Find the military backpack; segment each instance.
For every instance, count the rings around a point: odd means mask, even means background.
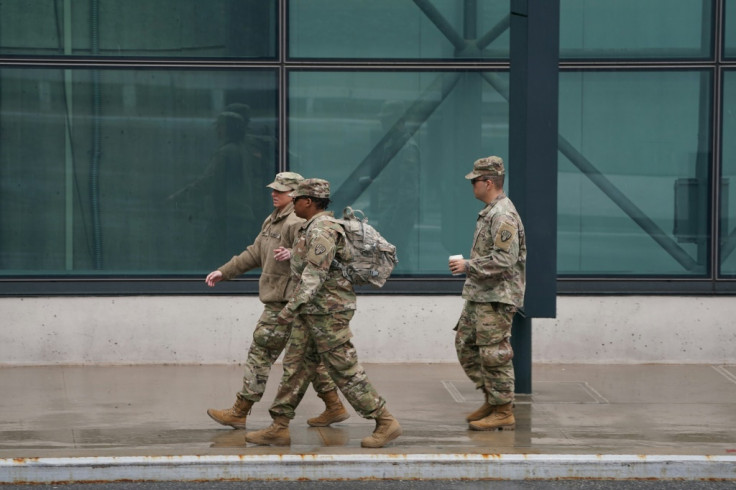
[[[346,207],[343,211],[343,219],[331,218],[332,221],[341,225],[349,257],[346,257],[342,260],[334,259],[331,265],[340,269],[344,277],[356,285],[370,285],[376,288],[382,287],[392,272],[397,262],[396,247],[390,243],[372,226],[368,224],[368,220],[362,211]]]

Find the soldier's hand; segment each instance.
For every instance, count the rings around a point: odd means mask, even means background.
[[[218,270],[216,270],[208,274],[205,280],[208,286],[213,287],[215,286],[215,284],[221,281],[223,277],[222,272]]]
[[[466,273],[466,261],[461,258],[459,259],[454,259],[449,262],[449,269],[453,275],[458,275]]]
[[[283,247],[279,247],[274,250],[274,258],[278,261],[283,261],[290,260],[291,256],[291,250],[287,248]]]

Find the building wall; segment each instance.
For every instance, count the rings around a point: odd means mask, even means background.
[[[225,296],[207,297],[177,296],[141,297],[0,298],[1,319],[0,366],[74,364],[88,365],[167,364],[236,364],[244,360],[256,321],[263,308],[254,296]],[[736,302],[726,297],[559,296],[556,319],[534,319],[532,323],[533,363],[736,363],[736,334],[731,320],[736,314]],[[456,362],[452,329],[462,309],[462,299],[458,296],[370,296],[359,296],[358,310],[351,325],[361,361],[403,363]]]
[[[256,235],[270,206],[266,184],[279,169],[330,179],[337,211],[347,204],[361,209],[399,249],[398,275],[415,282],[403,290],[409,294],[427,291],[420,282],[446,276],[446,256],[469,251],[478,204],[463,178],[475,159],[492,153],[506,158],[509,182],[520,182],[519,166],[509,158],[510,113],[509,80],[511,50],[524,50],[523,42],[511,47],[510,18],[516,18],[508,0],[416,2],[335,0],[294,1],[286,0],[163,0],[152,5],[114,0],[60,0],[53,2],[2,1],[0,11],[0,295],[44,294],[42,279],[70,287],[58,294],[169,294],[167,279],[190,285],[186,293],[201,294],[201,277],[237,253]],[[596,292],[644,292],[642,279],[660,281],[662,293],[736,292],[736,143],[732,135],[736,120],[736,16],[729,2],[680,0],[559,1],[559,126],[557,159],[537,163],[558,168],[556,181],[546,178],[534,184],[557,187],[557,272],[566,280],[583,280],[562,293],[578,292],[591,279],[605,282]],[[222,141],[213,123],[232,111],[232,102],[251,106],[242,141]],[[73,283],[101,277],[116,285],[137,277],[140,284],[111,290],[75,290]],[[28,280],[17,291],[15,279]]]
[[[434,10],[420,8],[415,2],[328,0],[162,0],[154,4],[113,0],[1,1],[0,10],[0,364],[131,363],[228,363],[241,361],[260,307],[255,296],[209,296],[201,279],[239,250],[257,233],[269,199],[263,185],[280,169],[331,179],[340,205],[359,206],[399,248],[401,279],[382,290],[410,296],[364,296],[353,327],[364,361],[423,362],[454,361],[451,330],[461,307],[458,296],[421,296],[424,292],[454,294],[460,285],[447,277],[446,257],[468,251],[478,206],[463,177],[474,159],[492,153],[507,157],[509,125],[508,83],[511,53],[508,0],[469,2],[431,0]],[[697,294],[736,293],[736,138],[736,35],[736,11],[731,0],[564,0],[560,1],[559,152],[557,185],[557,265],[562,293],[681,293],[686,296],[560,296],[557,319],[534,319],[533,360],[537,362],[734,362],[729,299]],[[212,123],[234,102],[250,105],[247,137],[238,144],[242,168],[234,173],[264,192],[212,192],[237,182],[227,171],[190,190],[218,160],[219,142]],[[253,282],[240,281],[218,289],[230,293],[253,292]],[[396,220],[396,209],[411,211],[411,220]],[[404,109],[390,114],[383,109],[396,101]],[[240,197],[241,214],[228,215]],[[514,162],[507,159],[510,181],[514,179]]]

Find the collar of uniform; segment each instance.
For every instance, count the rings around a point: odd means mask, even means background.
[[[293,203],[288,203],[286,207],[285,207],[281,210],[275,210],[275,214],[273,216],[272,221],[278,221],[282,219],[283,219],[294,211],[294,208]]]
[[[486,216],[491,210],[498,202],[506,197],[505,193],[502,191],[496,198],[485,206],[479,213],[480,216]]]
[[[303,224],[301,228],[306,230],[313,223],[317,220],[320,220],[328,218],[334,218],[334,212],[325,210],[320,212],[315,215],[310,219]]]

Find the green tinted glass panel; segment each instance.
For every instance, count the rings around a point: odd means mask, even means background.
[[[725,8],[725,20],[724,24],[725,28],[724,35],[724,53],[727,58],[736,58],[736,0],[725,0],[724,4]]]
[[[197,0],[53,0],[44,1],[3,0],[0,4],[0,53],[11,55],[137,57],[240,58],[274,58],[276,51],[276,0],[211,0],[204,2]]]
[[[310,72],[291,72],[288,81],[290,167],[308,177],[320,177],[331,181],[333,203],[331,207],[339,215],[346,204],[362,210],[388,240],[397,246],[399,259],[396,274],[448,274],[447,263],[450,254],[469,254],[476,217],[483,205],[473,198],[472,187],[464,177],[472,168],[474,159],[495,153],[505,158],[508,150],[508,104],[506,99],[508,78],[507,73],[417,72]]]
[[[560,274],[583,275],[701,275],[707,271],[709,243],[708,213],[710,89],[711,78],[708,72],[689,71],[673,72],[561,72],[559,128],[560,132],[558,222],[558,270]]]
[[[640,59],[645,58],[706,58],[712,55],[712,0],[621,0],[611,1],[589,0],[561,0],[560,21],[560,58]]]
[[[732,138],[736,131],[736,72],[730,71],[724,73],[723,119],[722,150],[721,224],[721,261],[720,268],[721,274],[732,276],[736,275],[736,228],[736,138]]]
[[[0,212],[0,270],[3,275],[116,273],[121,274],[159,274],[210,271],[241,251],[258,234],[262,220],[273,209],[267,187],[276,170],[276,73],[271,71],[232,71],[4,69],[0,70]]]
[[[289,29],[289,56],[293,58],[355,58],[412,59],[509,58],[509,0],[460,1],[456,0],[309,0],[290,0],[288,13]]]

